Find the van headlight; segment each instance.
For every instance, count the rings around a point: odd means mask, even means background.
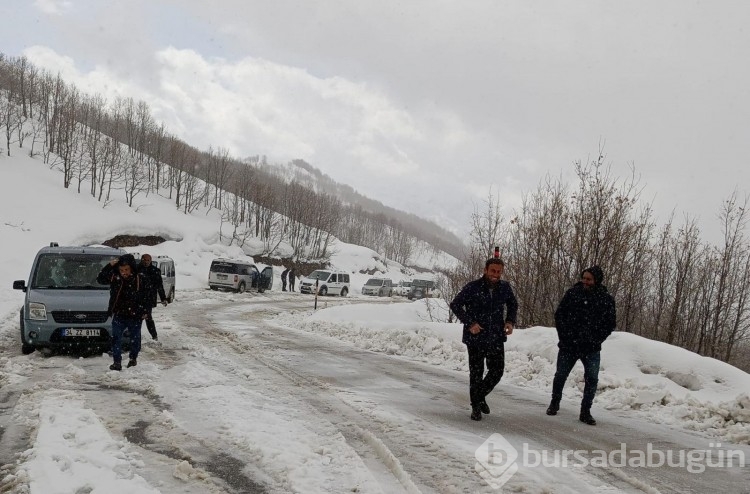
[[[40,303],[35,303],[31,302],[33,303],[29,303],[29,320],[47,320],[46,308],[44,304]]]

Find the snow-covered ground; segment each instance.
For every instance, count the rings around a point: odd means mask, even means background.
[[[551,386],[556,352],[555,329],[538,327],[514,331],[506,347],[506,373],[491,403],[494,408],[502,396],[507,415],[490,419],[505,421],[518,409],[515,429],[507,422],[469,422],[466,400],[468,373],[460,325],[445,323],[446,306],[438,301],[375,300],[357,295],[368,276],[359,272],[381,266],[376,254],[367,248],[338,243],[333,264],[352,273],[353,297],[322,297],[315,312],[309,295],[278,293],[280,268],[276,270],[275,290],[265,296],[207,292],[207,270],[214,257],[240,257],[253,250],[220,243],[218,211],[184,215],[167,199],[155,194],[136,197],[137,207],[129,208],[119,198],[105,207],[90,196],[61,188],[61,174],[28,157],[2,157],[0,169],[0,401],[16,403],[0,413],[0,445],[25,444],[14,432],[17,426],[29,431],[27,449],[0,452],[0,459],[13,456],[0,473],[0,491],[40,493],[261,492],[472,492],[478,484],[491,491],[492,485],[482,482],[473,452],[495,433],[512,436],[512,445],[538,444],[545,436],[537,425]],[[36,250],[54,240],[61,245],[98,243],[119,234],[160,235],[170,240],[155,247],[138,246],[128,250],[173,257],[177,273],[177,301],[156,315],[163,346],[145,342],[142,363],[121,373],[107,371],[108,357],[75,358],[20,354],[17,319],[24,293],[10,289],[13,280],[26,279]],[[630,444],[643,435],[680,445],[732,448],[747,452],[750,439],[750,375],[724,363],[629,334],[616,333],[604,344],[599,388],[594,411],[601,425],[580,431],[561,414],[549,432],[556,447],[577,449],[587,436],[608,445],[607,430],[616,431],[617,440]],[[519,492],[678,492],[699,482],[686,474],[682,488],[657,487],[636,472],[621,470],[607,477],[582,469],[559,472],[522,466],[508,485]],[[236,485],[212,482],[220,468],[199,460],[201,448],[208,450],[220,443],[244,463],[228,465],[244,475]],[[139,426],[122,426],[143,410],[162,447],[172,444],[177,452],[157,456],[138,439]],[[578,365],[565,386],[565,407],[574,411],[583,387],[582,370]],[[747,467],[739,475],[722,477],[724,492],[743,492],[748,482]],[[353,355],[373,373],[360,376],[347,358]],[[404,276],[399,266],[389,262],[383,273],[397,280]],[[432,408],[419,408],[431,400],[440,405],[437,419],[429,421]],[[416,372],[425,387],[404,385]],[[394,385],[382,366],[391,367],[400,380]]]

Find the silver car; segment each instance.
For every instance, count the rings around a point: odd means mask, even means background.
[[[108,315],[109,285],[98,284],[96,279],[103,266],[113,259],[128,253],[121,249],[99,246],[61,247],[54,243],[38,252],[33,262],[28,280],[15,280],[12,288],[25,292],[25,299],[20,314],[20,325],[22,353],[28,354],[39,348],[50,348],[74,346],[96,349],[109,346],[111,338],[111,319]]]

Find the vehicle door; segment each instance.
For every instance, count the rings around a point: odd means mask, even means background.
[[[270,290],[272,288],[273,280],[273,270],[272,266],[267,266],[269,267],[264,268],[260,275],[260,283],[258,289],[259,292],[262,292],[266,290]]]
[[[339,274],[334,273],[329,277],[329,281],[327,282],[328,292],[330,294],[340,294],[340,289]]]

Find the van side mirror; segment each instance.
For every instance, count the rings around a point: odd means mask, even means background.
[[[13,289],[17,290],[21,290],[25,292],[27,288],[25,284],[25,280],[17,280],[13,282]]]

